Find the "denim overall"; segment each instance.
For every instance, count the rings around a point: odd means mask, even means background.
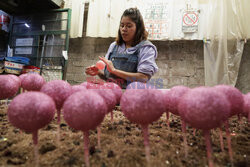
[[[135,73],[137,72],[138,60],[138,55],[140,47],[144,46],[145,45],[152,45],[152,43],[148,41],[141,41],[137,46],[136,45],[137,49],[133,54],[122,53],[118,53],[118,45],[115,45],[115,46],[109,55],[108,60],[111,60],[115,68],[123,71]],[[106,67],[105,66],[104,72],[105,78],[109,81],[115,82],[119,85],[124,89],[127,87],[127,81],[112,74],[108,71]]]

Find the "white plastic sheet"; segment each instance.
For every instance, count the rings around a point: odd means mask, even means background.
[[[199,3],[199,0],[118,0],[89,0],[89,10],[87,26],[87,31],[86,35],[92,37],[116,37],[119,26],[120,17],[125,9],[132,7],[137,7],[141,12],[145,22],[146,28],[149,32],[149,39],[154,40],[165,40],[198,39],[202,40],[205,29],[204,22],[207,14],[205,11],[207,7],[207,3]],[[197,17],[198,31],[194,33],[182,33],[183,13],[187,11],[193,11],[197,12]]]
[[[211,16],[207,18],[207,30],[204,35],[209,40],[204,43],[204,53],[205,75],[205,85],[209,86],[213,86],[219,84],[225,84],[235,86],[237,79],[240,63],[244,46],[244,39],[250,37],[249,29],[250,25],[250,21],[247,21],[250,17],[249,9],[250,5],[250,1],[246,0],[222,0],[218,1],[210,0],[209,3],[209,13],[211,13]]]
[[[218,20],[222,14],[227,17],[227,21],[229,24],[230,31],[236,33],[232,36],[237,36],[241,38],[250,38],[250,23],[249,19],[250,13],[250,0],[175,0],[89,0],[89,12],[87,26],[87,36],[94,37],[116,37],[119,24],[120,18],[124,10],[130,7],[135,7],[139,8],[144,18],[145,23],[150,20],[156,24],[160,22],[157,26],[161,26],[163,27],[161,35],[158,39],[161,40],[173,40],[186,39],[190,40],[195,39],[203,40],[203,38],[210,38],[218,35],[217,29],[223,24],[224,20]],[[193,33],[182,33],[183,15],[186,11],[193,11],[197,12],[198,31]],[[153,18],[147,17],[149,12],[157,14],[160,16],[164,15],[165,19]],[[191,21],[196,22],[196,20],[191,19]],[[166,27],[161,25],[166,23]],[[229,9],[226,12],[225,9]]]
[[[116,37],[118,32],[119,24],[120,19],[123,12],[126,8],[132,7],[136,7],[136,0],[90,0],[89,5],[88,17],[87,26],[87,30],[86,35],[92,37]]]
[[[204,44],[204,53],[205,75],[205,85],[208,86],[212,86],[220,84],[225,84],[235,86],[237,79],[240,64],[244,47],[244,41],[240,40],[229,40],[231,41],[223,40],[212,40],[205,43]]]
[[[84,16],[84,11],[85,1],[83,0],[65,0],[65,3],[64,8],[70,8],[72,10],[71,17],[71,23],[70,34],[70,38],[73,38],[82,37],[83,26]]]

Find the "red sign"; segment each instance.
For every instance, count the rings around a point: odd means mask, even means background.
[[[10,18],[8,16],[4,15],[0,15],[0,23],[9,23],[10,22]]]
[[[183,23],[187,26],[191,26],[196,24],[198,20],[198,15],[194,12],[189,12],[185,14],[184,13],[183,19]]]

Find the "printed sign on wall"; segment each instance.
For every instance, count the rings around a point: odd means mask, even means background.
[[[190,33],[197,32],[198,30],[198,19],[199,21],[198,12],[196,11],[186,11],[183,13],[182,20],[182,32],[186,33]]]
[[[32,54],[32,47],[22,47],[25,46],[32,46],[33,42],[33,38],[18,38],[17,37],[16,42],[15,54]],[[21,47],[18,47],[19,46]]]
[[[147,7],[144,12],[144,19],[146,30],[147,30],[149,34],[148,37],[149,39],[158,40],[162,39],[167,38],[167,33],[169,16],[167,8],[168,8],[168,3],[166,2],[160,2],[156,3],[151,3],[147,5]]]

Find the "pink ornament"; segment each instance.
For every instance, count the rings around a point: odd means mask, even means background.
[[[230,117],[241,113],[243,112],[243,109],[244,101],[242,93],[236,88],[232,86],[226,85],[218,85],[214,87],[216,89],[222,93],[226,96],[230,104],[231,104]]]
[[[113,123],[113,110],[115,107],[116,103],[116,99],[115,95],[112,90],[108,89],[89,89],[87,90],[95,92],[103,98],[105,103],[107,107],[106,114],[110,113],[111,117],[111,123]],[[101,132],[100,127],[97,127],[98,142],[98,146],[100,149],[100,134]]]
[[[148,124],[152,123],[154,121],[158,120],[165,110],[165,109],[163,98],[164,98],[162,91],[160,91],[156,89],[138,89],[132,88],[134,89],[127,89],[123,94],[120,103],[121,109],[127,119],[133,122],[141,125],[144,137],[144,143],[146,155],[146,159],[149,164],[150,158],[149,135],[148,128]],[[135,82],[128,85],[131,88],[138,85],[138,84],[139,83]],[[143,87],[146,88],[148,87]]]
[[[104,100],[104,101],[107,106],[106,114],[110,113],[111,115],[111,123],[113,123],[113,109],[115,108],[116,102],[116,97],[113,91],[109,89],[100,89],[104,87],[104,85],[95,84],[91,84],[93,85],[87,90],[95,92],[101,96]],[[100,134],[101,132],[100,127],[97,127],[98,142],[98,146],[100,149]]]
[[[180,116],[188,123],[193,127],[196,128],[200,129],[207,130],[218,127],[225,121],[226,121],[230,113],[230,104],[227,99],[225,95],[218,91],[212,88],[209,88],[201,87],[199,88],[195,88],[188,91],[180,100],[178,108]]]
[[[56,104],[57,111],[58,110],[60,110],[64,102],[71,94],[72,89],[70,84],[65,81],[61,80],[55,80],[48,82],[45,84],[43,86],[40,91],[47,94],[48,95],[53,98]]]
[[[20,86],[20,82],[19,82],[15,79],[14,78],[14,77],[7,75],[0,75],[0,99],[4,99],[13,97],[18,91]]]
[[[153,85],[149,83],[145,82],[133,82],[129,84],[126,89],[155,89],[157,88]]]
[[[243,112],[244,103],[244,99],[242,93],[236,88],[232,86],[228,85],[218,85],[214,87],[214,88],[224,94],[227,98],[230,104],[231,108],[229,117],[236,115],[241,115],[239,114]],[[228,150],[231,163],[233,163],[233,156],[231,144],[231,136],[229,128],[229,120],[225,121],[226,136],[227,138]],[[221,138],[220,136],[221,149],[224,150],[222,134],[220,131]]]
[[[95,129],[102,121],[105,115],[107,108],[107,107],[103,98],[99,95],[96,92],[87,90],[88,91],[82,91],[75,93],[68,98],[65,102],[63,106],[63,115],[65,120],[69,125],[71,127],[77,130],[86,131],[87,131],[91,129]]]
[[[83,86],[87,88],[88,82],[84,82],[79,85]]]
[[[88,89],[84,86],[80,85],[73,85],[72,88],[72,94],[80,91],[85,91]]]
[[[89,161],[89,152],[88,148],[89,142],[89,130],[91,129],[95,129],[103,120],[107,109],[104,101],[102,97],[95,92],[93,91],[80,91],[70,96],[65,102],[63,106],[63,110],[64,118],[68,125],[74,129],[83,131],[84,135],[84,153],[86,166],[88,167],[90,166]]]
[[[89,89],[89,91],[91,91],[95,92],[101,96],[104,100],[107,106],[107,112],[106,114],[110,112],[112,112],[112,111],[114,108],[116,104],[116,99],[115,95],[112,90],[106,89]]]
[[[30,132],[31,133],[38,130],[46,125],[53,119],[55,112],[55,104],[52,98],[45,94],[40,92],[28,92],[20,94],[13,99],[9,106],[8,111],[8,116],[10,123],[14,125],[16,127],[26,132]]]
[[[21,80],[18,76],[10,74],[8,75],[6,75],[12,78],[14,80],[19,84],[19,88],[21,85]]]
[[[22,81],[25,77],[29,75],[30,74],[26,73],[19,76],[19,77],[21,81],[22,83]]]
[[[238,115],[243,112],[244,103],[244,99],[242,93],[236,88],[232,86],[228,85],[218,85],[214,87],[213,88],[225,95],[229,102],[231,107],[230,112],[229,118],[230,117],[236,115]],[[226,135],[227,136],[228,150],[231,163],[233,163],[233,157],[231,143],[231,137],[229,127],[229,123],[228,119],[225,123]],[[221,149],[224,150],[222,134],[220,131],[221,138],[220,136]]]
[[[105,68],[105,64],[102,60],[98,60],[100,61],[97,61],[96,66],[99,70],[103,70]]]
[[[210,129],[215,128],[221,126],[221,124],[227,120],[230,114],[230,104],[226,96],[219,91],[213,88],[199,87],[200,88],[195,88],[188,91],[180,100],[178,106],[178,110],[181,117],[184,121],[188,123],[195,128],[202,129],[204,132],[205,142],[206,140],[207,155],[209,163],[209,167],[213,167],[212,154],[212,150],[210,140]]]
[[[178,105],[181,98],[186,93],[190,90],[188,87],[182,86],[176,86],[172,88],[171,87],[170,91],[166,92],[165,95],[165,101],[166,111],[169,112],[170,112],[176,115],[179,115],[178,109]]]
[[[38,140],[38,130],[46,125],[50,122],[51,122],[54,116],[55,112],[55,104],[52,98],[45,94],[40,92],[26,92],[28,93],[24,93],[20,94],[13,99],[8,108],[8,118],[11,124],[20,129],[26,132],[32,133],[32,137],[34,146],[34,154],[35,164],[32,165],[37,167],[39,163],[38,158],[38,146],[37,148]]]
[[[87,89],[98,89],[98,85],[94,83],[90,82],[85,82],[80,85],[82,85],[86,86]]]
[[[46,83],[44,79],[41,75],[32,73],[27,75],[22,79],[21,83],[22,87],[22,88],[28,91],[40,91],[41,87]]]
[[[116,97],[116,104],[119,104],[120,103],[120,99],[123,93],[123,92],[120,86],[119,86],[115,83],[111,82],[108,82],[104,83],[104,89],[111,89],[115,95]]]
[[[169,115],[168,117],[169,112],[178,116],[179,116],[178,107],[179,102],[182,96],[190,90],[188,87],[183,86],[179,85],[180,86],[175,86],[168,91],[166,91],[164,95],[165,99],[165,103],[167,119],[168,121]],[[188,153],[187,149],[188,149],[187,145],[186,130],[186,124],[184,120],[182,119],[181,118],[181,123],[183,139],[184,147],[185,157],[187,157]]]
[[[128,89],[123,93],[120,104],[121,108],[121,109],[124,114],[131,122],[143,125],[147,125],[153,122],[154,121],[158,120],[165,110],[162,91],[161,93],[158,89]]]
[[[61,80],[53,80],[55,81],[46,82],[48,83],[44,84],[40,91],[44,93],[45,93],[51,97],[52,97],[55,102],[57,111],[57,122],[58,126],[57,133],[57,143],[59,143],[60,139],[60,131],[61,113],[61,109],[65,100],[70,96],[72,92],[72,88],[70,84],[65,81]]]
[[[103,89],[104,84],[103,86],[104,83],[97,83],[87,82],[86,87],[88,89]]]

